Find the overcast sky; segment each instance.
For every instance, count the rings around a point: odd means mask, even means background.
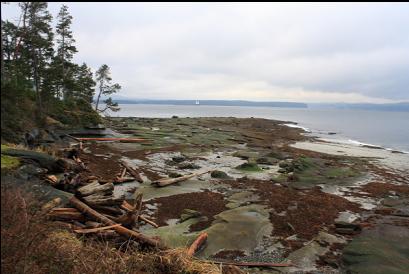
[[[78,62],[87,62],[94,70],[104,62],[111,67],[113,80],[122,86],[121,96],[135,98],[166,99],[235,99],[265,101],[333,102],[379,102],[409,101],[409,3],[379,4],[368,3],[362,4],[278,4],[226,4],[114,3],[67,3],[74,18],[72,27],[79,51],[74,58]],[[18,19],[17,3],[2,6],[2,18]],[[55,18],[62,3],[49,3],[49,10]]]

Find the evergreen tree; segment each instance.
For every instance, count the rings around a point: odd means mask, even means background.
[[[95,87],[96,83],[93,79],[93,74],[90,68],[84,63],[80,66],[77,66],[75,72],[75,84],[76,82],[75,90],[73,93],[74,98],[78,100],[83,100],[88,103],[91,104],[93,100],[93,97],[95,93]]]
[[[56,39],[58,47],[54,62],[55,69],[57,73],[57,82],[58,96],[67,97],[71,91],[69,87],[73,88],[73,83],[74,71],[75,67],[72,61],[73,55],[78,51],[74,45],[75,41],[71,32],[72,16],[69,14],[67,5],[63,5],[57,17],[58,21],[56,28],[57,39]]]
[[[97,70],[96,74],[96,78],[98,85],[99,90],[96,103],[95,106],[95,110],[100,112],[102,113],[106,111],[107,110],[115,111],[119,111],[118,103],[114,102],[113,101],[111,97],[109,97],[103,101],[105,105],[104,109],[99,109],[99,106],[101,95],[107,96],[113,94],[117,92],[122,88],[119,84],[111,84],[112,79],[111,76],[109,67],[105,64],[104,64]]]
[[[47,2],[23,2],[21,5],[22,9],[27,11],[27,15],[24,19],[23,26],[24,26],[22,39],[27,50],[28,54],[24,56],[32,70],[32,78],[36,95],[36,99],[38,110],[38,115],[41,121],[43,117],[43,98],[52,95],[50,90],[43,89],[43,84],[46,80],[48,75],[48,69],[50,61],[54,54],[53,45],[53,35],[51,26],[50,26],[52,18],[47,9]]]

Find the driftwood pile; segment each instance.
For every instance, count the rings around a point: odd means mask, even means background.
[[[141,222],[157,227],[159,226],[147,217],[142,215],[142,195],[138,196],[134,205],[130,204],[121,197],[117,198],[113,196],[114,184],[110,183],[101,184],[98,180],[92,180],[87,184],[76,189],[75,194],[69,201],[72,207],[58,208],[54,208],[49,211],[48,216],[52,219],[65,222],[69,222],[75,233],[84,234],[93,234],[103,237],[110,237],[122,236],[133,239],[143,244],[156,247],[163,247],[157,239],[153,239],[138,232],[139,224]]]
[[[44,179],[55,187],[73,192],[74,196],[70,198],[69,203],[72,207],[57,208],[48,208],[48,215],[51,219],[63,222],[68,223],[75,233],[87,235],[90,234],[105,238],[122,237],[134,240],[142,244],[154,247],[160,248],[164,247],[159,240],[146,236],[139,232],[138,229],[141,222],[148,224],[154,227],[159,226],[147,217],[142,215],[142,194],[137,197],[134,204],[125,201],[124,196],[118,197],[114,197],[114,184],[129,181],[142,181],[138,173],[130,166],[124,162],[122,164],[124,168],[113,182],[109,182],[99,179],[95,176],[90,176],[82,179],[78,173],[72,176],[67,175],[59,181],[55,175],[49,175]],[[86,170],[84,163],[79,159],[79,154],[72,150],[66,155],[74,160],[78,165],[83,165]],[[133,177],[125,177],[128,172]]]

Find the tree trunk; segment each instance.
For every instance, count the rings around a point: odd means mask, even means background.
[[[103,81],[100,81],[100,88],[96,103],[95,108],[96,111],[98,111],[98,107],[100,99],[101,94],[103,90]]]
[[[43,117],[43,111],[42,100],[40,92],[39,83],[38,64],[38,57],[36,53],[34,48],[32,49],[33,59],[33,69],[35,88],[36,96],[37,110],[38,120],[41,124],[42,123]]]

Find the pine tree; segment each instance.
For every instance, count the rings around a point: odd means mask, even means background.
[[[95,106],[95,110],[100,112],[102,113],[106,111],[107,110],[115,111],[119,111],[118,103],[114,102],[113,101],[111,97],[109,97],[103,101],[105,105],[105,108],[101,109],[98,108],[99,106],[101,95],[109,95],[113,94],[117,92],[122,88],[119,84],[111,84],[112,79],[110,75],[110,71],[109,67],[105,64],[104,64],[97,70],[96,75],[96,79],[98,83],[99,92],[98,93],[97,100]]]
[[[54,54],[53,45],[53,35],[51,26],[50,26],[52,18],[47,9],[47,2],[23,2],[21,5],[22,9],[27,11],[27,16],[24,20],[23,25],[24,26],[22,39],[27,50],[28,55],[24,56],[26,58],[32,69],[32,77],[34,85],[34,89],[36,94],[36,99],[38,110],[38,115],[41,121],[44,117],[43,112],[43,98],[51,95],[49,90],[42,89],[48,74],[47,74],[50,61]]]
[[[93,100],[93,97],[95,93],[95,87],[96,83],[93,79],[93,74],[90,68],[84,63],[80,66],[76,66],[75,75],[75,82],[76,84],[75,89],[73,93],[73,97],[78,100],[83,100],[88,103],[91,104]]]
[[[57,38],[57,54],[55,57],[55,63],[58,81],[57,82],[58,96],[62,96],[64,98],[70,96],[70,86],[73,87],[73,81],[75,65],[72,62],[73,55],[78,51],[74,45],[75,41],[71,32],[72,16],[69,14],[67,5],[63,5],[57,17],[58,21],[56,28]]]

